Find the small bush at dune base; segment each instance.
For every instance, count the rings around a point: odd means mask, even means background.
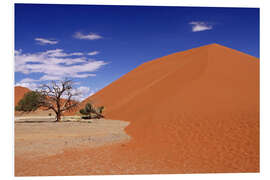
[[[92,105],[91,103],[87,103],[85,106],[85,108],[81,109],[79,110],[81,111],[79,111],[81,115],[84,115],[80,118],[84,119],[88,119],[97,118],[97,119],[105,117],[102,114],[104,107],[105,106],[97,107],[97,108]]]

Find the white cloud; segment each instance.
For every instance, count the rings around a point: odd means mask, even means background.
[[[82,86],[76,89],[78,90],[78,91],[84,94],[88,93],[90,90],[90,88],[88,87]]]
[[[86,55],[93,56],[99,54],[99,51],[93,51],[91,52],[90,52]]]
[[[52,57],[61,57],[76,56],[83,56],[84,54],[80,52],[68,53],[66,53],[62,50],[64,49],[57,49],[53,50],[49,50],[43,53],[45,55]]]
[[[48,75],[44,75],[38,80],[43,81],[50,81],[57,80],[61,80],[65,77],[58,76]]]
[[[31,78],[25,78],[21,80],[20,83],[32,83],[37,81],[39,81]]]
[[[208,24],[209,23],[203,22],[194,21],[192,22],[188,23],[192,25],[192,32],[196,32],[210,30],[214,27],[213,26]]]
[[[35,39],[39,44],[43,45],[50,44],[48,45],[53,45],[58,43],[58,41],[54,40],[50,40],[42,38],[35,38]]]
[[[15,50],[14,52],[16,56],[17,55],[21,53],[23,51],[20,49],[19,50]]]
[[[75,98],[75,100],[81,101],[94,94],[96,92],[88,87],[84,86],[81,86],[73,90],[73,93],[79,93],[79,95],[73,98]]]
[[[83,54],[84,53],[76,52],[74,53],[69,54],[72,56],[82,56]]]
[[[96,92],[92,90],[89,95],[88,97],[94,95],[95,93]]]
[[[76,32],[74,36],[75,38],[79,39],[94,40],[103,38],[103,37],[97,34],[93,33],[85,34],[80,33],[82,32]]]
[[[73,57],[74,53],[69,53],[71,54],[66,53],[61,49],[56,49],[54,50],[49,50],[44,52],[36,53],[28,54],[30,53],[22,53],[22,51],[15,51],[15,72],[20,72],[24,74],[37,73],[41,73],[43,76],[39,79],[40,81],[51,80],[57,80],[65,78],[84,78],[92,76],[95,76],[95,71],[99,69],[103,66],[107,64],[107,63],[101,60],[88,59],[85,57]],[[32,81],[29,78],[27,82],[25,79],[23,83],[27,83]]]
[[[34,91],[35,90],[40,86],[36,83],[28,82],[23,82],[21,81],[17,83],[16,82],[15,86],[20,86],[25,87],[29,89]]]

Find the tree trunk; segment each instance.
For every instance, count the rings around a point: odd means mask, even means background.
[[[56,122],[60,122],[61,120],[61,113],[57,113],[56,116]]]

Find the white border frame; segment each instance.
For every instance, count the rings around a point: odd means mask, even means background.
[[[191,179],[215,179],[242,178],[246,180],[251,179],[270,179],[270,169],[268,164],[269,160],[270,147],[268,138],[270,130],[269,127],[270,121],[269,112],[270,92],[269,78],[270,66],[269,48],[268,41],[269,43],[270,23],[269,19],[270,17],[269,0],[262,0],[258,1],[250,0],[194,0],[139,0],[52,0],[6,0],[2,0],[0,8],[1,28],[1,50],[2,55],[0,60],[1,74],[1,99],[0,108],[2,115],[0,127],[1,129],[1,152],[0,150],[1,159],[0,174],[3,179],[42,179],[46,178],[53,179],[87,179],[91,178],[98,179],[110,178],[119,180],[128,178],[132,179],[141,178],[155,178],[160,179],[169,178],[176,179],[180,178]],[[261,39],[260,48],[260,94],[261,98],[260,109],[260,122],[261,126],[260,133],[261,139],[260,154],[261,164],[260,173],[244,173],[212,174],[191,174],[169,175],[143,175],[99,176],[81,176],[35,177],[14,177],[13,144],[14,144],[13,137],[13,110],[14,64],[13,60],[14,44],[14,3],[28,3],[51,4],[81,4],[112,5],[138,5],[161,6],[179,6],[224,7],[260,7],[260,35]]]

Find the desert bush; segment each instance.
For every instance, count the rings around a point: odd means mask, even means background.
[[[82,109],[81,108],[79,112],[83,115],[85,115],[81,117],[84,119],[91,119],[91,112],[93,111],[93,107],[91,103],[88,103],[84,106],[86,107]]]
[[[27,92],[24,96],[19,102],[17,106],[15,108],[16,111],[24,111],[28,112],[37,110],[42,104],[44,97],[43,95],[38,92],[34,91],[29,91],[31,92]]]
[[[104,106],[99,106],[101,107],[97,107],[97,112],[100,114],[102,114],[103,110],[104,110]]]
[[[104,107],[105,106],[101,106],[96,108],[90,103],[86,103],[85,107],[79,111],[81,115],[82,114],[83,115],[82,118],[83,119],[100,118],[104,116],[102,114]]]

